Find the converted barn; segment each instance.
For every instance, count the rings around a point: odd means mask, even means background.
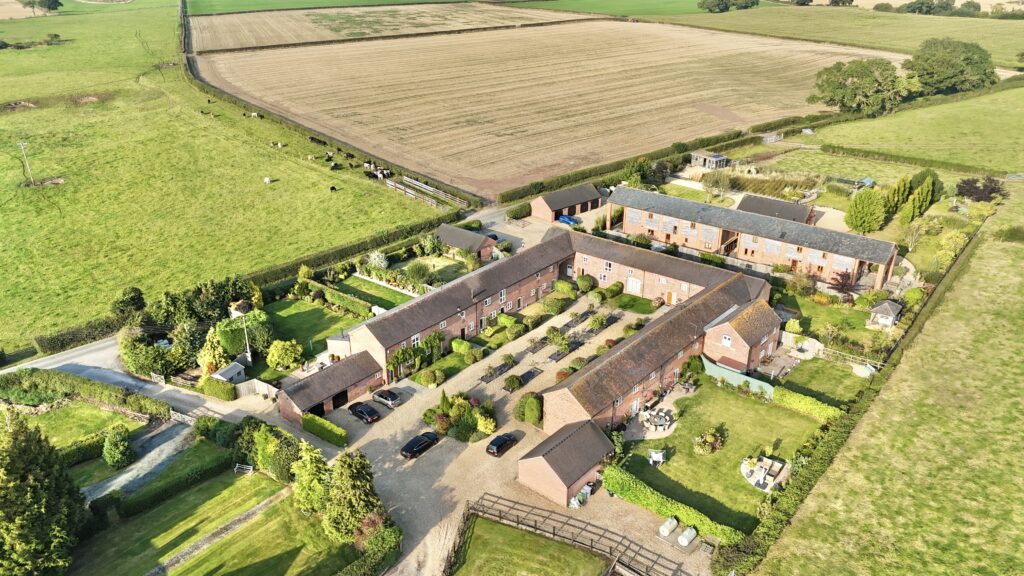
[[[522,457],[518,463],[518,481],[524,485],[560,505],[565,506],[580,492],[587,483],[595,481],[603,459],[614,451],[614,445],[591,419],[565,425]]]
[[[800,223],[812,225],[815,223],[815,212],[811,206],[748,193],[744,195],[736,206],[736,210],[773,217]]]
[[[491,238],[473,231],[442,223],[434,232],[435,237],[446,245],[451,253],[455,254],[462,250],[476,255],[484,262],[491,260],[497,243]]]
[[[362,351],[333,364],[277,392],[280,413],[284,418],[301,425],[302,414],[307,413],[323,416],[343,406],[366,392],[371,387],[381,386],[384,382],[382,369],[368,352]]]
[[[531,216],[547,222],[554,222],[562,215],[574,216],[600,207],[603,202],[601,194],[593,184],[587,183],[580,185],[563,189],[538,197],[531,201]]]

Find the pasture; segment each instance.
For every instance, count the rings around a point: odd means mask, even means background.
[[[273,12],[263,12],[190,17],[194,51],[234,49],[289,44],[448,31],[511,25],[533,24],[556,21],[584,19],[590,16],[560,13],[548,11],[509,8],[479,3],[435,4],[409,6],[378,6]]]
[[[978,43],[992,53],[996,65],[1013,67],[1020,66],[1015,55],[1022,49],[1020,40],[1024,34],[1024,21],[964,18],[887,13],[861,9],[848,9],[819,6],[798,7],[792,6],[774,6],[769,9],[734,11],[722,14],[697,13],[655,17],[657,20],[714,29],[776,37],[826,42],[911,53],[925,40],[936,37],[951,37],[958,40]]]
[[[899,60],[899,55],[654,24],[585,21],[548,27],[244,52],[200,55],[199,70],[204,79],[242,98],[340,138],[377,155],[485,197],[544,178],[641,154],[702,135],[710,135],[784,116],[820,111],[822,107],[805,103],[816,71],[837,61],[874,54]],[[345,66],[325,66],[324,62],[344,62]]]
[[[110,300],[126,286],[137,285],[149,296],[189,286],[200,280],[253,271],[436,214],[435,210],[366,179],[361,170],[330,171],[323,160],[307,161],[307,154],[324,152],[299,134],[268,120],[252,119],[235,105],[210,99],[187,82],[178,63],[177,3],[172,0],[136,0],[128,4],[86,4],[68,0],[61,16],[0,22],[0,38],[33,41],[55,32],[72,41],[60,45],[0,52],[0,102],[27,101],[33,106],[0,114],[0,217],[3,226],[0,254],[0,344],[9,350],[27,343],[32,335],[72,325],[108,313]],[[26,187],[17,141],[27,142],[32,171],[37,179],[62,178],[61,185]],[[272,140],[285,143],[284,148],[271,147]],[[265,186],[264,175],[275,181]]]
[[[757,572],[762,575],[820,574],[890,576],[913,574],[1012,574],[1020,572],[1020,550],[1024,549],[1024,526],[1014,520],[1024,515],[1024,480],[1014,459],[1024,448],[1020,428],[1024,404],[1019,388],[1024,376],[1020,359],[1024,353],[1024,340],[1016,336],[1024,330],[1024,243],[996,241],[990,232],[1024,221],[1024,196],[1016,193],[983,228],[983,239],[959,277],[928,320],[826,474],[820,480]]]

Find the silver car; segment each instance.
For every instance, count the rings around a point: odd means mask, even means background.
[[[382,389],[374,392],[372,396],[373,401],[384,405],[391,409],[393,409],[400,405],[402,402],[400,395],[396,392],[390,389]]]

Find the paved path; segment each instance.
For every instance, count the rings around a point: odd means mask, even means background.
[[[139,456],[138,460],[121,472],[96,484],[86,487],[82,490],[87,502],[95,499],[114,490],[131,493],[153,479],[176,459],[179,454],[189,446],[192,435],[189,427],[179,423],[164,424],[155,434],[141,438],[133,448]]]

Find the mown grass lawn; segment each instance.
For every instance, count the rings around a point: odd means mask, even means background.
[[[445,375],[445,380],[449,379],[460,372],[469,365],[463,360],[463,355],[455,353],[450,353],[432,364],[423,368],[418,372],[407,377],[416,382],[420,382],[418,378],[420,373],[429,369],[434,370],[439,369],[443,371]]]
[[[118,423],[124,424],[133,432],[143,427],[142,423],[82,401],[73,401],[69,405],[42,414],[29,417],[30,423],[38,426],[54,446],[59,447],[68,445],[78,438],[93,433],[99,432],[112,425]]]
[[[788,309],[797,311],[800,315],[800,322],[805,334],[816,337],[820,335],[825,324],[833,324],[839,327],[847,338],[855,342],[860,342],[867,338],[871,338],[876,332],[866,328],[866,322],[870,316],[868,312],[855,309],[851,307],[835,306],[817,304],[808,297],[790,295],[784,293],[779,302]]]
[[[823,6],[798,7],[774,4],[769,9],[732,11],[723,14],[693,13],[659,17],[657,20],[729,31],[851,45],[907,53],[913,53],[926,39],[948,37],[967,42],[975,42],[991,52],[996,65],[1018,67],[1016,56],[1020,49],[1021,21],[972,18],[963,18],[877,12],[865,9],[839,9]]]
[[[853,400],[858,392],[864,388],[868,381],[854,374],[849,364],[842,364],[819,358],[803,361],[790,372],[782,381],[782,386],[805,395],[810,396],[830,405],[839,406]]]
[[[413,297],[389,288],[355,276],[350,276],[341,282],[334,285],[340,291],[359,298],[368,303],[386,309],[393,308],[414,298]]]
[[[0,102],[27,100],[36,106],[3,115],[0,179],[4,249],[0,251],[0,269],[6,272],[0,295],[0,344],[10,350],[27,343],[32,336],[109,313],[110,300],[127,286],[139,286],[150,299],[165,290],[181,289],[202,280],[249,272],[437,214],[435,210],[366,179],[359,170],[330,171],[325,162],[308,162],[306,155],[323,151],[307,141],[305,134],[288,130],[273,121],[248,118],[240,107],[224,101],[208,102],[209,97],[188,84],[179,65],[178,4],[168,0],[135,0],[129,3],[89,4],[68,0],[57,17],[2,21],[0,35],[5,41],[39,40],[54,32],[70,41],[56,46],[0,51]],[[35,178],[64,178],[60,186],[26,187],[16,141],[25,141]],[[271,147],[270,141],[285,142],[285,148]],[[263,184],[266,175],[276,182]]]
[[[281,300],[265,305],[264,310],[268,314],[274,329],[274,339],[279,340],[288,340],[295,339],[302,347],[306,357],[312,357],[326,349],[326,338],[358,323],[357,319],[332,312],[319,305],[300,300]],[[277,380],[287,375],[267,366],[265,358],[258,358],[246,372],[250,375],[265,381]]]
[[[765,495],[749,484],[738,470],[744,457],[755,455],[767,446],[774,448],[774,455],[790,460],[797,450],[819,427],[818,423],[809,417],[748,397],[706,382],[695,395],[678,400],[675,408],[683,413],[672,434],[668,438],[639,442],[633,449],[633,455],[626,463],[627,469],[661,493],[697,509],[713,520],[749,533],[757,524],[756,510]],[[723,424],[728,438],[720,451],[706,456],[694,454],[691,438]],[[650,466],[646,459],[649,449],[667,450],[667,462],[657,469]]]
[[[272,506],[237,531],[205,550],[173,573],[182,576],[207,576],[213,574],[230,574],[234,576],[331,576],[359,557],[359,552],[350,545],[335,544],[325,536],[318,518],[304,515],[295,508],[292,497],[290,496]]]
[[[696,202],[707,203],[708,195],[705,191],[675,184],[664,184],[659,188],[668,195]],[[712,196],[710,204],[726,207],[732,206],[733,202],[732,198]]]
[[[77,486],[82,487],[90,486],[108,478],[120,472],[112,468],[101,458],[96,458],[69,468],[69,473]]]
[[[621,294],[607,301],[607,306],[613,309],[622,310],[643,315],[653,314],[656,310],[655,306],[651,300],[641,297],[629,294]]]
[[[866,177],[871,177],[881,186],[893,185],[904,176],[911,176],[925,169],[919,166],[848,156],[830,154],[815,150],[806,149],[790,152],[778,157],[767,164],[770,169],[794,174],[827,176],[857,180]],[[970,175],[946,170],[935,170],[946,186],[953,188],[960,179],[970,177]],[[845,211],[845,207],[833,206]]]
[[[437,273],[442,283],[447,283],[458,278],[467,273],[467,269],[462,261],[444,256],[424,256],[408,260],[400,264],[398,268],[404,268],[414,262],[420,262],[425,264],[431,270]]]
[[[167,485],[177,480],[193,468],[204,466],[224,456],[229,451],[207,440],[200,438],[178,456],[155,478],[139,489],[137,493],[159,492]]]
[[[155,508],[121,522],[78,545],[74,551],[74,560],[68,576],[107,576],[113,574],[143,574],[178,551],[206,535],[236,516],[281,490],[281,486],[262,474],[242,475],[226,472],[169,499]],[[251,543],[254,549],[258,549],[266,543]]]
[[[599,576],[603,574],[608,562],[604,558],[556,541],[479,517],[474,517],[466,542],[465,560],[455,574],[461,576]]]
[[[1024,320],[1024,244],[993,240],[992,230],[1024,221],[1024,195],[1015,194],[984,227],[981,245],[970,255],[963,272],[902,356],[902,360],[844,447],[777,542],[757,573],[763,576],[815,574],[890,576],[917,574],[976,574],[999,575],[1020,573],[1024,526],[1017,519],[1024,517],[1024,479],[1017,459],[1024,449],[1020,432],[1024,398],[1021,394]]]

